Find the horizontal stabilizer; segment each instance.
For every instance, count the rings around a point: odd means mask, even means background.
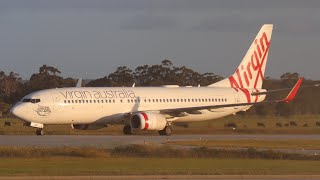
[[[266,91],[262,92],[254,92],[250,94],[253,96],[258,95],[262,95],[274,93],[282,91],[292,90],[292,88],[282,88],[284,89],[279,89]],[[320,84],[317,84],[313,85],[301,86],[300,89],[305,88],[316,87],[320,87]]]

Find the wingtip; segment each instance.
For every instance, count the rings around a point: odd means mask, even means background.
[[[302,76],[300,79],[299,77],[299,79],[295,85],[285,99],[284,99],[279,102],[283,102],[287,103],[290,102],[295,98],[298,91],[304,79]]]

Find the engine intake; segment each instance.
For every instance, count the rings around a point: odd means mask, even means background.
[[[132,115],[130,119],[130,124],[132,129],[145,130],[162,130],[166,127],[167,123],[167,122],[166,118],[162,115],[157,113],[153,113],[147,112],[148,113],[141,112],[143,113],[137,113]]]

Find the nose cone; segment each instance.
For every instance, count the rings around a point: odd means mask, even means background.
[[[10,110],[10,113],[14,116],[20,119],[24,119],[22,117],[24,113],[24,111],[22,106],[18,104],[18,105],[13,106]]]

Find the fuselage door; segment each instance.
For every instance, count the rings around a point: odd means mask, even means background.
[[[239,90],[238,88],[238,91],[235,89],[234,88],[233,95],[234,93],[235,103],[240,103]]]
[[[60,111],[61,107],[60,102],[61,104],[59,94],[57,93],[52,93],[53,103],[53,105],[54,111],[58,112],[56,111]]]

